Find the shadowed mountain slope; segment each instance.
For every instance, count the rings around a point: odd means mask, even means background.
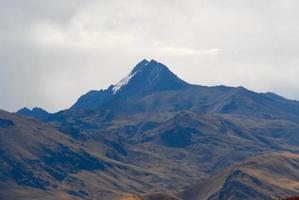
[[[22,199],[26,198],[35,199],[42,198],[46,199],[51,196],[61,198],[69,193],[73,188],[69,185],[61,186],[62,182],[67,180],[73,175],[85,170],[92,172],[98,170],[102,171],[110,167],[111,165],[97,157],[85,148],[78,142],[71,139],[50,126],[29,118],[23,118],[0,110],[0,178],[0,195],[1,199]]]

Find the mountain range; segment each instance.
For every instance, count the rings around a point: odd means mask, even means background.
[[[242,87],[233,87],[221,86],[209,87],[190,84],[180,79],[163,64],[153,60],[141,60],[129,74],[118,83],[103,90],[93,90],[83,95],[68,109],[51,114],[40,108],[29,109],[25,108],[15,113],[0,112],[0,174],[0,199],[112,199],[117,198],[128,199],[182,199],[186,200],[211,199],[274,199],[295,196],[299,191],[298,169],[299,135],[299,102],[287,99],[273,93],[257,93]]]

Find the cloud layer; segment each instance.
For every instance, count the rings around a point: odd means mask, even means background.
[[[78,97],[89,90],[105,88],[111,84],[116,83],[139,61],[144,58],[160,60],[183,79],[189,82],[204,85],[222,85],[237,86],[241,85],[259,92],[272,91],[290,98],[299,99],[299,81],[296,76],[299,72],[299,2],[295,0],[191,0],[187,1],[171,0],[129,0],[125,1],[117,0],[106,1],[100,0],[61,0],[1,0],[0,5],[0,109],[14,111],[23,106],[38,106],[43,107],[53,112],[70,107]]]

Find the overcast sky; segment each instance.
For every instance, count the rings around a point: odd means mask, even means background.
[[[19,108],[26,106],[30,107],[39,106],[53,112],[70,107],[79,96],[92,89],[101,89],[116,83],[132,69],[136,63],[144,58],[158,60],[166,65],[181,78],[189,82],[204,85],[214,85],[243,86],[258,92],[271,91],[292,99],[299,99],[299,0],[159,0],[16,0],[0,0],[0,109],[15,111]]]

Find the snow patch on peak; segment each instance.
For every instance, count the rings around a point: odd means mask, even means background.
[[[115,94],[124,86],[128,84],[130,80],[137,72],[133,73],[132,72],[124,78],[112,88],[113,94]]]

